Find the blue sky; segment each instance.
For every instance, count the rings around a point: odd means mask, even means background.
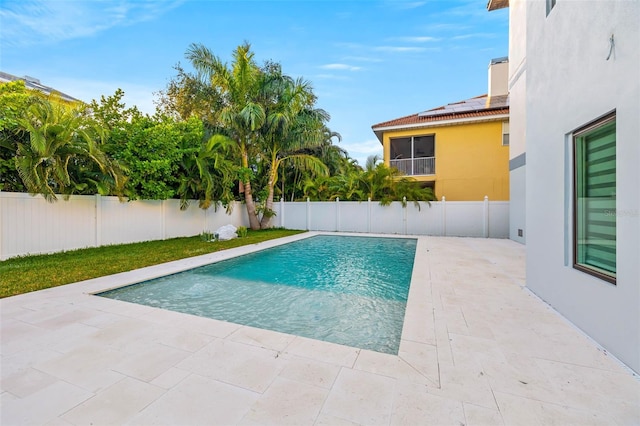
[[[374,124],[483,94],[487,92],[487,69],[490,59],[508,55],[508,9],[487,12],[485,0],[411,1],[254,0],[250,1],[194,0],[0,0],[0,70],[19,76],[27,75],[39,78],[43,83],[87,102],[123,88],[127,105],[136,105],[144,112],[153,113],[155,95],[175,73],[173,66],[179,62],[189,71],[190,67],[184,55],[190,43],[202,43],[223,60],[230,63],[232,51],[244,41],[249,41],[259,63],[269,59],[281,63],[286,74],[311,81],[318,99],[318,106],[331,114],[330,128],[343,136],[340,145],[363,165],[367,155],[382,154],[382,148],[370,128]]]

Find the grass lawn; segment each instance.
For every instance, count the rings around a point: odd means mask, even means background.
[[[53,254],[18,257],[0,262],[0,298],[6,297],[131,270],[166,262],[256,243],[273,239],[297,234],[305,231],[277,229],[249,231],[246,237],[227,241],[209,242],[202,241],[199,236],[147,242],[82,249]]]

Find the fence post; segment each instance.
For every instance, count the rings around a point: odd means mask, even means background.
[[[336,197],[336,231],[339,232],[340,232],[340,214],[339,197]]]
[[[406,235],[407,233],[407,201],[406,197],[407,196],[403,197],[403,234]]]
[[[311,216],[311,208],[310,199],[308,196],[306,201],[307,205],[307,209],[306,211],[307,217],[306,216],[307,227],[306,225],[307,230],[310,230]]]
[[[96,194],[95,197],[95,247],[99,247],[103,244],[101,243],[102,237],[101,233],[102,211],[102,200],[100,194]]]
[[[483,208],[483,236],[486,238],[490,237],[489,236],[489,200],[488,196],[485,195],[484,199]]]
[[[280,226],[281,228],[285,228],[285,219],[284,214],[285,216],[284,209],[284,199],[285,198],[281,197],[280,202]]]
[[[371,210],[372,212],[371,203],[371,199],[372,198],[368,197],[368,208],[367,227],[367,232],[370,233],[371,233]]]
[[[165,241],[165,234],[166,236],[165,228],[165,224],[166,220],[165,215],[165,200],[161,200],[160,210],[161,216],[161,239]]]
[[[442,213],[442,236],[446,236],[446,201],[445,196],[442,196],[441,203],[442,201],[441,215]]]

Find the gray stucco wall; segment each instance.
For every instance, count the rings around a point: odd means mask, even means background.
[[[510,171],[510,208],[509,213],[510,217],[509,238],[522,244],[526,244],[526,214],[525,207],[526,189],[525,185],[526,167],[527,166],[523,165]]]
[[[640,57],[639,42],[640,1],[559,1],[547,17],[544,1],[527,2],[527,45],[526,164],[527,286],[622,361],[640,373],[640,87]],[[572,268],[572,131],[613,110],[617,112],[616,193],[617,223],[617,286]],[[608,61],[611,35],[615,39],[615,46]]]

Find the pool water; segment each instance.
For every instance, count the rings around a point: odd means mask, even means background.
[[[294,242],[160,278],[101,293],[100,296],[271,330],[397,355],[400,341],[416,246],[416,239],[318,235]]]

